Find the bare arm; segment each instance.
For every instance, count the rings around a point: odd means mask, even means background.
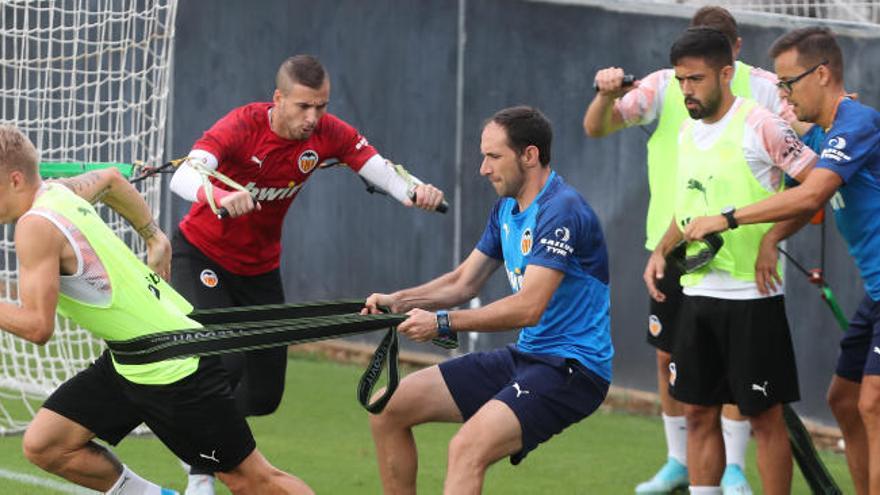
[[[843,184],[841,177],[833,171],[822,168],[816,168],[797,177],[801,185],[736,211],[735,218],[739,224],[749,224],[780,221],[814,213],[826,203]]]
[[[449,312],[450,330],[455,331],[475,331],[486,332],[503,331],[536,325],[540,320],[553,295],[564,277],[564,272],[537,265],[528,265],[525,273],[520,291],[480,308],[453,311]],[[410,317],[398,327],[399,331],[413,340],[423,342],[438,336],[438,327],[435,313],[419,309],[413,309],[407,313]]]
[[[149,207],[138,191],[122,177],[121,173],[115,168],[109,168],[90,172],[74,177],[57,180],[79,196],[93,204],[100,201],[106,204],[129,222],[146,241],[159,230],[153,218]]]
[[[620,113],[613,105],[615,98],[598,92],[589,105],[585,113],[583,121],[583,126],[586,134],[591,137],[598,138],[603,137],[618,131],[626,126]]]
[[[469,309],[450,312],[450,326],[457,331],[500,331],[532,326],[538,324],[550,300],[564,277],[564,273],[558,270],[538,265],[528,265],[525,271],[521,288],[518,292],[477,309]]]
[[[148,254],[148,264],[154,271],[167,280],[170,276],[170,266],[171,250],[170,243],[153,218],[149,206],[137,190],[114,168],[110,168],[90,172],[70,178],[58,180],[76,194],[92,203],[102,201],[128,221],[147,244]]]
[[[583,123],[584,130],[588,136],[597,138],[611,134],[625,127],[625,123],[623,117],[615,107],[614,101],[627,91],[622,88],[624,70],[613,67],[598,71],[594,80],[598,88],[597,92],[587,109],[584,116]]]
[[[681,240],[683,236],[681,231],[677,226],[674,217],[666,232],[657,245],[648,260],[643,276],[649,295],[655,300],[659,302],[665,301],[665,295],[657,287],[657,281],[664,277],[666,266],[666,257]]]
[[[744,207],[735,211],[735,218],[739,224],[748,224],[772,222],[778,222],[814,212],[824,205],[843,183],[841,177],[831,170],[820,168],[816,168],[807,173],[802,174],[795,178],[800,181],[801,185],[774,195],[759,202]],[[728,228],[726,219],[721,215],[696,218],[685,227],[685,238],[689,240],[700,239],[712,232],[722,232]]]
[[[789,237],[800,230],[803,226],[807,224],[815,212],[809,211],[795,217],[780,221],[774,224],[762,239],[762,243],[775,245]]]
[[[812,214],[806,213],[790,219],[775,223],[762,239],[760,244],[755,266],[755,280],[760,293],[767,295],[774,291],[782,282],[778,269],[778,243],[794,234],[810,221]]]
[[[676,223],[676,219],[673,218],[667,230],[655,248],[654,252],[665,258],[683,238],[683,234]]]
[[[415,308],[428,309],[449,308],[468,301],[476,296],[488,278],[497,268],[501,262],[482,253],[475,249],[456,269],[422,285],[398,291],[391,294],[373,294],[367,298],[365,305],[364,312],[379,312],[378,307],[382,306],[390,308],[392,312],[401,313]]]
[[[43,217],[33,215],[24,217],[18,222],[15,232],[15,242],[19,265],[18,291],[20,304],[8,303],[0,303],[0,328],[30,342],[42,345],[48,341],[54,332],[55,324],[55,314],[60,284],[60,266],[61,250],[66,240],[61,232]]]

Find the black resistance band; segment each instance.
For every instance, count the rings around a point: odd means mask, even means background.
[[[106,341],[115,361],[121,364],[144,364],[170,359],[197,355],[202,356],[247,351],[323,340],[387,329],[358,385],[358,400],[367,411],[375,414],[382,410],[399,384],[398,358],[399,354],[399,341],[395,327],[406,319],[406,315],[394,314],[362,315],[356,313],[363,307],[363,301],[331,301],[289,305],[285,304],[226,308],[196,311],[189,316],[203,324],[203,328],[158,333],[122,341]],[[387,361],[389,372],[388,384],[383,395],[369,404],[371,394]],[[435,340],[435,344],[448,348],[457,347],[457,339]]]

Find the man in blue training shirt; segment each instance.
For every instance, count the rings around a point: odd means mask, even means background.
[[[366,300],[364,312],[377,312],[381,305],[410,316],[397,330],[417,342],[462,331],[491,332],[522,328],[517,344],[487,352],[465,355],[407,376],[383,412],[370,418],[384,493],[416,493],[417,454],[411,427],[428,422],[464,422],[450,444],[444,494],[480,494],[486,468],[507,455],[515,465],[541,443],[594,412],[606,396],[611,377],[609,273],[605,241],[598,218],[583,198],[550,168],[551,123],[537,110],[526,106],[500,110],[484,125],[481,142],[483,160],[480,171],[492,184],[499,196],[480,241],[466,260],[453,271],[422,285],[388,294],[373,294]],[[469,302],[503,262],[514,294],[477,309],[429,312]]]
[[[843,57],[833,34],[826,28],[811,27],[795,30],[784,35],[775,42],[769,54],[774,58],[780,88],[792,103],[799,120],[815,123],[826,131],[818,163],[800,186],[735,211],[730,220],[720,215],[695,219],[686,227],[685,234],[688,239],[699,239],[711,232],[719,232],[738,225],[784,220],[819,208],[830,199],[838,228],[846,241],[864,282],[866,294],[841,342],[841,352],[828,394],[828,399],[845,439],[847,461],[858,494],[880,493],[880,112],[845,96],[843,76]]]

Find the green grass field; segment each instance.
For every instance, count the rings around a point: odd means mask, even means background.
[[[381,492],[366,414],[355,401],[355,387],[363,368],[299,356],[289,362],[286,397],[278,412],[270,417],[254,419],[251,423],[260,449],[276,467],[295,473],[306,481],[320,494],[376,494]],[[665,456],[662,426],[659,419],[600,410],[591,417],[567,430],[529,455],[521,465],[514,468],[506,461],[500,462],[489,471],[484,494],[631,494],[635,484],[651,476]],[[132,437],[122,442],[115,452],[141,476],[183,491],[186,477],[178,462],[154,437]],[[457,425],[428,425],[415,429],[420,451],[419,493],[440,494],[445,469],[447,444]],[[21,437],[0,438],[0,494],[50,494],[63,492],[4,479],[3,474],[13,472],[49,479],[53,477],[28,464],[20,452]],[[823,459],[846,493],[854,493],[842,455],[823,452]],[[747,474],[758,494],[760,489],[752,441]],[[796,469],[793,494],[810,493]],[[228,494],[224,487],[218,493]]]

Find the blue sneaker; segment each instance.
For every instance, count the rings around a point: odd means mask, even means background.
[[[162,488],[160,494],[161,495],[179,495],[179,492],[176,491],[171,489],[166,488]]]
[[[728,464],[726,467],[721,481],[721,485],[724,495],[752,495],[752,491],[748,482],[740,466],[736,464]]]
[[[666,463],[655,475],[651,480],[639,484],[635,489],[635,493],[641,495],[666,495],[671,493],[678,489],[688,487],[688,472],[687,467],[676,460],[669,457]]]

